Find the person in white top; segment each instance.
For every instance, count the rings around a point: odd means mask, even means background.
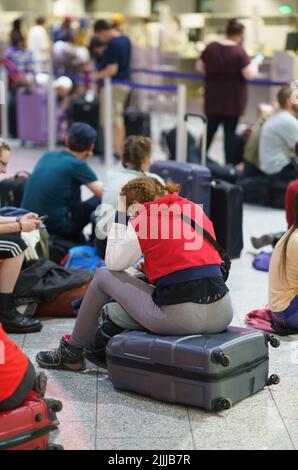
[[[130,136],[125,140],[124,151],[122,160],[123,170],[110,172],[109,171],[107,183],[104,187],[102,201],[96,212],[96,247],[101,257],[105,258],[105,254],[107,238],[115,218],[118,202],[119,193],[124,186],[130,181],[138,177],[145,176],[150,176],[156,178],[162,185],[165,182],[157,175],[149,172],[152,161],[152,142],[150,138],[139,136]]]
[[[298,178],[298,166],[296,162],[295,147],[298,141],[298,122],[297,118],[298,110],[298,106],[292,102],[292,96],[293,90],[288,85],[280,89],[277,97],[279,105],[279,109],[274,115],[270,117],[264,125],[261,132],[259,149],[261,170],[272,178],[278,180],[291,181]]]
[[[45,62],[49,60],[50,56],[50,40],[47,32],[45,26],[46,20],[42,17],[38,17],[34,26],[30,28],[28,35],[28,48],[32,53],[32,57],[34,64],[34,68],[35,72],[40,72],[47,71],[46,64]]]

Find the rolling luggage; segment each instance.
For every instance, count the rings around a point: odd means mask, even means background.
[[[203,134],[203,139],[201,155],[202,166],[194,163],[181,163],[174,161],[159,161],[154,163],[151,168],[150,171],[157,174],[166,181],[171,180],[176,183],[180,184],[181,188],[180,195],[195,203],[203,205],[203,209],[207,216],[210,216],[211,204],[211,186],[212,176],[210,171],[206,166],[206,142],[207,132],[206,119],[204,116],[196,114],[189,114],[185,115],[185,122],[191,116],[201,119],[204,123]],[[189,137],[186,138],[189,142]]]
[[[70,125],[76,122],[82,122],[88,124],[95,129],[98,133],[97,141],[96,141],[94,153],[100,156],[104,154],[103,137],[103,133],[100,127],[99,119],[100,111],[100,102],[98,97],[91,94],[86,94],[85,96],[75,97],[71,102],[70,107],[68,113],[68,117]]]
[[[243,193],[242,188],[224,181],[215,180],[212,182],[211,199],[211,215],[210,217],[213,223],[217,239],[222,246],[227,252],[231,259],[235,259],[240,258],[243,247]]]
[[[124,113],[124,118],[126,133],[126,138],[133,135],[138,136],[151,137],[151,124],[150,113],[138,112],[127,109]]]
[[[144,332],[128,332],[113,337],[107,345],[107,361],[109,377],[116,389],[136,392],[162,401],[200,407],[210,411],[217,412],[228,409],[234,404],[254,394],[268,386],[279,383],[279,377],[275,375],[269,376],[269,357],[268,346],[269,342],[275,348],[279,346],[279,341],[272,335],[254,330],[231,327],[226,332],[216,335],[202,335],[183,337],[162,337]]]
[[[23,87],[18,89],[17,94],[17,129],[18,137],[23,143],[27,142],[31,142],[38,145],[45,145],[48,140],[48,131],[47,127],[48,120],[47,109],[48,93],[46,88],[36,87],[33,91]]]
[[[51,400],[46,401],[38,396],[35,392],[31,392],[27,397],[23,405],[14,409],[0,413],[0,450],[64,450],[61,446],[49,444],[49,435],[51,431],[55,430],[57,426],[53,422],[51,416],[51,412],[55,413],[61,411],[62,407],[62,402]]]
[[[1,207],[14,207],[19,208],[21,204],[25,186],[30,175],[29,173],[24,171],[25,172],[18,172],[14,177],[5,179],[0,182],[0,203]]]
[[[212,178],[209,169],[200,165],[184,163],[180,163],[172,161],[156,161],[151,167],[150,172],[157,174],[166,181],[170,180],[181,185],[180,195],[183,197],[188,199],[195,203],[203,205],[203,209],[208,217],[210,215],[211,195],[211,184]]]

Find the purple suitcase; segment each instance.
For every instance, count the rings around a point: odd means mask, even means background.
[[[33,90],[29,90],[23,87],[18,89],[17,94],[17,126],[18,138],[23,142],[31,142],[40,145],[45,145],[48,141],[47,118],[47,106],[48,94],[46,89],[40,88],[36,88]]]
[[[269,355],[268,346],[278,347],[280,343],[273,335],[255,330],[232,327],[219,335],[196,335],[184,337],[159,336],[143,332],[130,331],[113,337],[109,342],[107,348],[107,361],[109,377],[116,389],[136,392],[166,402],[195,406],[217,412],[229,409],[234,404],[258,392],[267,386],[279,384],[279,378],[276,374],[269,377]]]

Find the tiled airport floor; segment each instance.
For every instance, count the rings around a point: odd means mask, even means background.
[[[164,404],[144,397],[115,391],[109,381],[106,369],[96,369],[90,365],[90,370],[78,375],[65,372],[49,371],[48,396],[62,400],[64,408],[59,417],[61,422],[60,429],[52,436],[52,440],[63,445],[67,449],[134,449],[167,450],[212,449],[298,449],[298,337],[289,337],[281,339],[282,343],[280,349],[271,349],[270,372],[280,374],[281,381],[279,385],[265,390],[235,406],[229,411],[218,414],[213,414],[194,408]],[[267,274],[253,270],[251,252],[250,236],[285,229],[285,219],[283,211],[246,206],[244,216],[245,247],[241,260],[234,261],[229,284],[235,307],[234,326],[244,326],[244,315],[253,308],[265,305],[267,300]],[[15,338],[34,363],[35,355],[40,350],[57,346],[62,335],[72,330],[73,320],[49,320],[44,322],[44,330],[39,334]],[[40,150],[14,150],[9,171],[10,175],[18,169],[31,169],[40,152]],[[102,174],[102,167],[95,163],[94,167],[98,173]]]

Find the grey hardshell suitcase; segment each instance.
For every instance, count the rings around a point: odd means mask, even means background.
[[[273,336],[261,331],[231,327],[224,333],[217,335],[202,335],[183,337],[162,337],[143,332],[128,332],[115,336],[109,343],[107,349],[107,361],[110,379],[116,389],[132,391],[166,402],[194,406],[217,412],[228,409],[234,404],[254,394],[268,386],[279,383],[279,378],[275,375],[269,376],[269,360],[268,343],[276,348],[281,343]]]

